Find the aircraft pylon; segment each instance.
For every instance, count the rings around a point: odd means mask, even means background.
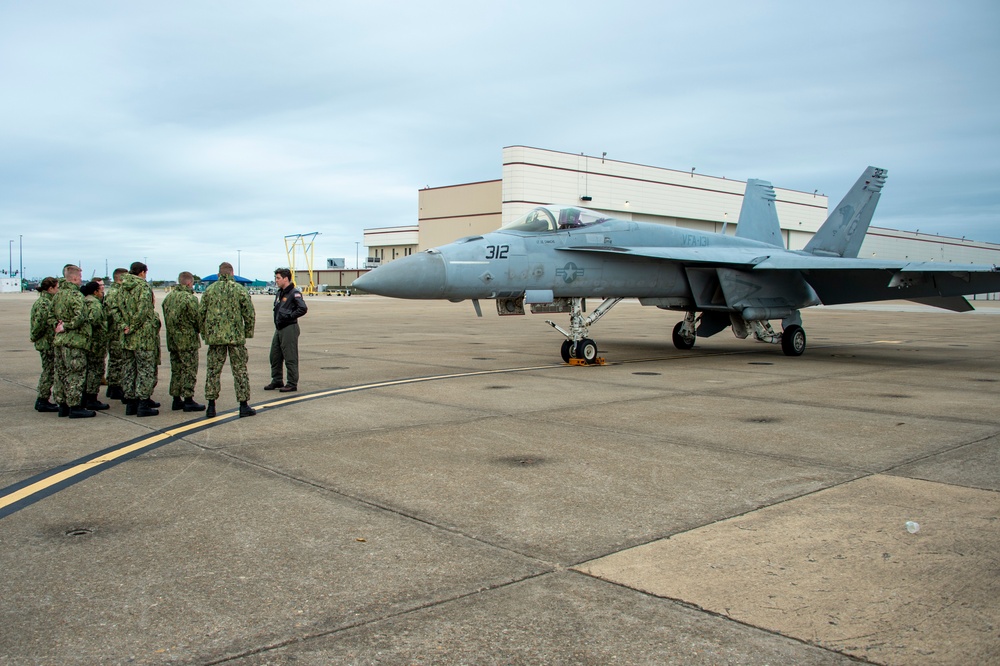
[[[286,235],[284,239],[289,268],[295,281],[296,269],[296,249],[301,246],[306,266],[309,282],[308,286],[299,285],[300,291],[305,295],[314,295],[318,293],[313,269],[314,249],[314,241],[319,232]]]

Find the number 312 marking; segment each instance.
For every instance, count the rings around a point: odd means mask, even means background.
[[[504,259],[508,258],[509,246],[505,245],[496,246],[492,245],[488,245],[486,248],[486,259]]]

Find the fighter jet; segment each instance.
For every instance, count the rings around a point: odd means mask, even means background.
[[[493,233],[468,237],[388,263],[356,279],[353,285],[362,291],[396,298],[470,300],[481,317],[480,299],[494,299],[499,315],[523,315],[527,304],[533,313],[569,313],[568,330],[546,321],[566,338],[561,347],[562,360],[579,359],[588,365],[598,361],[598,346],[590,335],[590,327],[625,298],[637,298],[642,304],[685,314],[673,328],[672,343],[679,349],[692,349],[698,336],[709,337],[731,327],[736,336],[780,345],[785,355],[800,356],[807,344],[799,310],[810,306],[904,299],[959,312],[973,310],[964,295],[1000,291],[1000,271],[997,266],[857,258],[888,173],[884,169],[869,167],[802,250],[784,249],[771,183],[749,179],[734,236],[620,219],[596,211],[570,206],[540,206]],[[603,298],[599,306],[587,315],[585,298]],[[780,333],[771,325],[772,320],[781,320]]]

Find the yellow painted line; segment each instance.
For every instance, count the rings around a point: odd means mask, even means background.
[[[69,468],[35,483],[0,499],[0,509],[80,474],[84,473],[97,466],[110,462],[163,440],[171,438],[188,431],[203,427],[207,424],[203,421],[197,421],[178,426],[169,430],[158,432],[132,444],[110,452],[102,456]]]
[[[148,437],[95,458],[68,468],[0,498],[0,510],[77,476],[84,474],[101,465],[109,463],[142,449],[192,430],[203,429],[211,425],[222,424],[236,417],[237,411],[225,416],[194,421],[152,434]],[[303,394],[276,400],[254,406],[259,409],[270,409],[308,400],[367,390],[449,379],[509,373],[563,367],[557,364],[508,369],[476,371],[387,381]]]

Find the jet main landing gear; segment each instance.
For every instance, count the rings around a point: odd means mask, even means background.
[[[674,328],[672,334],[672,340],[675,347],[680,350],[689,350],[694,346],[696,338],[696,328],[695,324],[696,316],[696,312],[688,312],[683,320],[677,323]]]
[[[804,329],[799,325],[793,324],[784,328],[781,337],[781,345],[784,354],[788,356],[800,356],[804,353],[806,346],[806,335]]]
[[[777,333],[768,320],[746,320],[736,313],[730,315],[733,333],[740,339],[745,339],[752,335],[757,341],[780,345],[784,354],[788,356],[801,356],[806,348],[806,335],[801,323],[799,311],[794,311],[782,320],[783,332]],[[694,346],[696,338],[696,313],[688,312],[684,319],[673,326],[672,339],[675,348],[682,350],[688,350]]]

